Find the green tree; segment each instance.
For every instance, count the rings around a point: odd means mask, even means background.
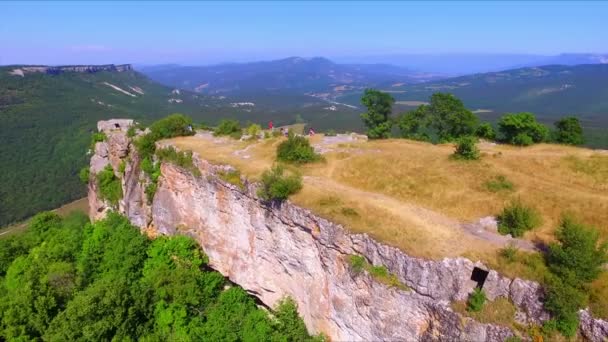
[[[503,137],[503,140],[511,144],[523,146],[527,146],[533,143],[539,143],[547,140],[548,136],[548,129],[540,123],[538,123],[533,113],[523,112],[519,113],[507,114],[502,117],[499,122],[499,130]]]
[[[584,143],[583,132],[582,127],[578,118],[574,117],[565,117],[555,122],[556,131],[555,132],[555,141],[562,144],[575,145],[580,145]]]
[[[467,135],[473,135],[479,120],[476,115],[466,108],[461,100],[451,94],[445,93],[434,93],[431,97],[427,110],[430,116],[430,123],[435,129],[440,140],[445,141],[451,141]]]
[[[496,133],[494,129],[490,123],[482,123],[476,128],[475,133],[476,136],[487,140],[494,140],[496,137]]]
[[[557,243],[550,244],[547,256],[547,262],[551,271],[558,276],[568,284],[574,286],[590,282],[597,278],[600,274],[602,265],[608,261],[608,243],[599,243],[599,232],[595,229],[576,222],[571,216],[564,216],[556,233]]]
[[[397,120],[397,124],[403,138],[426,141],[431,140],[428,131],[429,118],[428,111],[428,106],[422,105],[414,110],[400,115]]]
[[[367,134],[370,139],[382,139],[390,137],[393,122],[390,117],[392,112],[392,106],[395,101],[391,95],[374,89],[366,89],[360,102],[367,108],[367,112],[361,115],[362,120],[367,128]]]

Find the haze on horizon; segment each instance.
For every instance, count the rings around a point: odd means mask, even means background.
[[[276,59],[292,56],[323,56],[337,61],[356,62],[391,61],[390,56],[430,56],[445,55],[478,58],[515,58],[533,55],[555,55],[563,53],[606,53],[604,32],[608,32],[608,3],[604,2],[554,2],[267,2],[94,2],[90,3],[58,2],[38,3],[0,2],[0,65],[15,64],[87,64],[130,63],[147,65],[171,63],[197,65]]]

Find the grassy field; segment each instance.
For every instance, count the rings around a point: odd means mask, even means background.
[[[501,246],[465,233],[459,228],[461,223],[472,222],[486,216],[496,216],[510,200],[518,199],[537,209],[542,216],[543,224],[537,229],[526,234],[523,238],[543,245],[553,240],[553,234],[563,213],[569,212],[583,222],[597,228],[604,239],[608,238],[608,152],[588,149],[545,144],[524,148],[486,143],[479,143],[483,158],[476,162],[457,161],[450,158],[454,148],[451,144],[437,145],[400,139],[377,141],[360,141],[325,144],[322,134],[311,138],[312,144],[320,144],[328,152],[324,154],[324,161],[296,168],[304,175],[304,188],[290,199],[295,203],[310,209],[319,215],[344,225],[353,232],[362,232],[415,256],[437,259],[445,257],[465,256],[474,260],[479,260],[509,276],[516,276],[541,281],[546,271],[540,255],[520,252],[515,262],[507,262],[500,257]],[[251,180],[259,179],[262,172],[273,164],[276,146],[285,138],[268,139],[258,142],[245,142],[227,139],[195,137],[178,137],[170,142],[182,149],[194,151],[212,162],[233,165]],[[603,277],[593,286],[598,295],[607,288],[608,280]],[[499,178],[512,184],[511,189],[501,189],[490,185]]]
[[[52,211],[56,211],[59,215],[64,216],[76,211],[81,211],[88,214],[88,202],[87,198],[83,198],[64,205]],[[27,225],[29,220],[14,224],[0,229],[0,239],[8,237],[17,234],[21,233],[27,229]]]

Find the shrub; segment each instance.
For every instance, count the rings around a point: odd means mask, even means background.
[[[126,168],[126,162],[125,160],[121,160],[121,161],[118,167],[118,170],[121,175],[124,175]]]
[[[109,202],[115,206],[122,197],[122,188],[121,183],[119,178],[115,176],[112,166],[108,164],[105,168],[96,175],[97,180],[100,194],[101,198]]]
[[[179,136],[188,136],[196,134],[192,128],[192,120],[185,115],[176,113],[155,122],[150,127],[150,132],[138,138],[134,143],[141,158],[151,158],[155,152],[156,148],[155,144],[158,140],[171,138]]]
[[[354,217],[358,217],[359,215],[359,213],[353,208],[347,207],[345,207],[341,209],[341,213],[346,216]]]
[[[128,128],[127,133],[127,137],[131,138],[135,136],[136,134],[136,128],[133,126],[132,126]]]
[[[316,161],[320,159],[320,155],[315,152],[314,149],[306,138],[301,136],[297,136],[290,134],[287,140],[282,142],[277,148],[277,159],[281,161],[295,163],[306,163]]]
[[[274,200],[281,201],[287,199],[290,195],[299,191],[302,187],[302,177],[298,174],[285,175],[283,166],[277,165],[262,174],[262,186],[258,191],[258,196],[267,201]]]
[[[464,160],[477,160],[480,158],[480,154],[479,150],[476,146],[477,138],[470,136],[467,136],[460,138],[457,144],[454,154],[453,153],[454,158]]]
[[[367,262],[364,257],[363,257],[359,255],[350,255],[348,261],[353,272],[358,273],[362,272],[365,268]]]
[[[576,286],[593,281],[599,276],[603,264],[608,261],[608,247],[607,243],[599,244],[599,234],[597,230],[591,227],[588,227],[574,221],[574,219],[568,216],[564,216],[556,233],[557,243],[550,244],[547,256],[547,262],[550,270],[565,282],[572,286]]]
[[[484,292],[480,289],[479,288],[475,288],[475,290],[470,295],[467,302],[467,311],[477,312],[481,311],[486,300],[486,296]]]
[[[151,204],[153,201],[154,196],[157,189],[157,184],[156,182],[152,182],[148,184],[144,190],[144,192],[145,192],[148,204]]]
[[[521,113],[507,114],[502,117],[499,122],[499,130],[503,136],[504,140],[509,143],[517,145],[526,146],[547,140],[548,136],[548,129],[543,125],[537,122],[535,116],[531,113],[523,112]]]
[[[519,133],[512,139],[511,143],[518,146],[529,146],[533,144],[534,140],[526,133]]]
[[[240,138],[242,134],[242,129],[241,131],[240,123],[236,120],[230,119],[226,119],[220,121],[220,122],[214,131],[214,136],[227,136],[236,137]]]
[[[258,124],[250,124],[246,129],[246,134],[250,136],[251,136],[252,139],[257,139],[262,129],[262,127]]]
[[[196,134],[192,128],[192,119],[182,114],[175,113],[168,116],[153,123],[150,127],[151,133],[155,138],[156,140],[165,139],[171,138],[179,136],[190,136]]]
[[[491,124],[487,123],[482,123],[476,128],[475,133],[476,136],[487,140],[494,140],[496,137],[496,133],[494,129]]]
[[[573,286],[566,283],[557,277],[552,277],[549,281],[546,291],[546,296],[544,304],[545,308],[552,314],[555,320],[555,328],[565,336],[570,337],[574,335],[578,326],[578,310],[586,305],[587,298],[585,293]]]
[[[556,130],[555,133],[555,141],[559,143],[571,145],[580,145],[584,143],[583,132],[582,127],[578,118],[574,117],[565,117],[556,122],[555,123]]]
[[[510,263],[516,261],[518,250],[518,248],[513,244],[509,244],[500,250],[500,256],[504,258],[506,261]]]
[[[236,186],[242,190],[246,189],[243,183],[241,178],[241,174],[239,170],[229,170],[227,171],[219,171],[218,174],[219,178],[227,182]]]
[[[325,136],[331,137],[333,136],[337,136],[337,134],[335,130],[331,129],[325,132]]]
[[[502,212],[498,217],[499,224],[498,229],[499,233],[504,235],[509,234],[514,237],[521,237],[527,231],[536,228],[542,223],[540,217],[540,216],[536,210],[523,204],[520,200],[512,202],[504,208]]]
[[[169,147],[163,148],[156,151],[156,154],[159,160],[169,162],[185,169],[186,169],[196,176],[200,176],[200,170],[194,165],[191,151],[177,151],[174,147],[170,146]]]
[[[107,140],[107,135],[103,132],[94,132],[91,137],[91,141],[90,148],[93,149],[95,148],[95,144],[98,142],[102,142]]]
[[[90,168],[89,166],[85,166],[80,170],[79,175],[80,180],[85,184],[88,184],[90,177]]]
[[[494,179],[488,180],[485,184],[486,189],[492,192],[511,191],[515,188],[514,187],[513,183],[508,180],[504,175],[497,175]]]

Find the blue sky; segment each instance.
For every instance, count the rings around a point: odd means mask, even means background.
[[[27,63],[51,64],[84,63],[137,63],[144,64],[167,63],[199,64],[279,58],[289,56],[323,56],[327,57],[394,54],[499,53],[555,55],[564,52],[586,52],[607,53],[608,2],[478,2],[230,2],[220,3],[198,2],[22,2],[0,2],[0,64]]]

